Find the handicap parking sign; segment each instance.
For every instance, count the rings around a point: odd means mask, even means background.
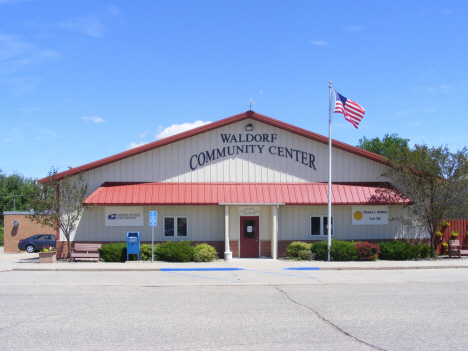
[[[150,217],[149,215],[150,221],[150,226],[157,226],[157,211],[150,211]]]

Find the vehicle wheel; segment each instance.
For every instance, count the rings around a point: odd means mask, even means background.
[[[34,253],[34,247],[33,245],[29,245],[27,246],[26,247],[26,251],[29,253]]]

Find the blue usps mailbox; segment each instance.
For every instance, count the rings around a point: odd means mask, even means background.
[[[138,232],[127,232],[127,262],[129,259],[129,255],[132,254],[137,254],[138,256],[138,261],[140,261],[140,233]]]

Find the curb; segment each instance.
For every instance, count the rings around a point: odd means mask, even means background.
[[[10,269],[2,269],[0,272],[15,271],[50,271],[83,272],[114,272],[137,271],[159,271],[163,272],[202,271],[206,272],[209,271],[237,271],[246,270],[243,268],[124,268],[97,268],[93,269],[85,268],[80,269],[72,268],[14,268]],[[335,271],[348,270],[388,270],[433,269],[466,269],[468,266],[456,265],[458,266],[428,266],[384,267],[294,267],[284,268],[281,270],[312,270],[316,271],[321,270]]]

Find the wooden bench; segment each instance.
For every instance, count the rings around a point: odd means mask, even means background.
[[[96,258],[99,262],[100,256],[100,254],[99,249],[100,251],[102,245],[100,244],[84,243],[76,243],[75,242],[74,247],[71,248],[70,256],[70,260],[72,263],[74,259],[79,258]]]
[[[448,249],[449,257],[452,257],[452,254],[457,255],[460,259],[461,255],[468,255],[468,250],[462,249],[461,250],[462,247],[459,240],[449,240],[448,243]]]

